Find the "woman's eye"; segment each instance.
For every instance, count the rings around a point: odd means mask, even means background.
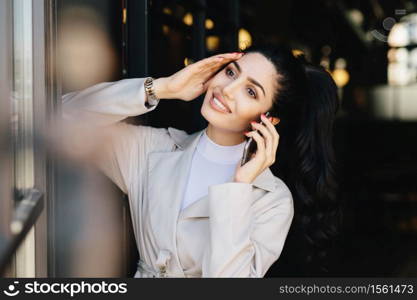
[[[226,74],[229,76],[233,76],[234,74],[234,73],[231,69],[227,68],[226,70]]]
[[[256,98],[256,92],[252,89],[251,88],[247,88],[249,94],[254,98]]]

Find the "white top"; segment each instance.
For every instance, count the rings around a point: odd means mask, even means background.
[[[202,197],[208,194],[208,187],[212,185],[228,182],[233,178],[236,168],[242,157],[245,144],[245,141],[239,144],[231,146],[223,146],[215,143],[206,134],[206,129],[204,131],[193,155],[191,169],[188,178],[184,197],[181,206],[181,211],[185,208]]]

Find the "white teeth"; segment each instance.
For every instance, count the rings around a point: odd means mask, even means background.
[[[228,111],[228,110],[218,99],[214,97],[213,100],[216,105],[223,110]]]

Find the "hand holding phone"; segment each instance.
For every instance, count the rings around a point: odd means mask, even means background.
[[[257,149],[257,145],[255,140],[251,137],[247,140],[247,141],[245,145],[243,154],[241,162],[241,166],[242,166],[251,159],[252,154],[254,154],[255,153]],[[264,116],[269,117],[270,113],[271,112],[268,112],[264,114],[266,115]],[[259,120],[260,124],[264,124],[263,123],[260,117],[259,116]]]

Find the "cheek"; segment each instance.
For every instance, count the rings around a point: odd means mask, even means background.
[[[247,98],[237,102],[236,109],[236,115],[237,119],[243,123],[250,123],[250,121],[257,120],[262,111],[259,106],[259,104],[255,102],[257,100],[247,99]]]

